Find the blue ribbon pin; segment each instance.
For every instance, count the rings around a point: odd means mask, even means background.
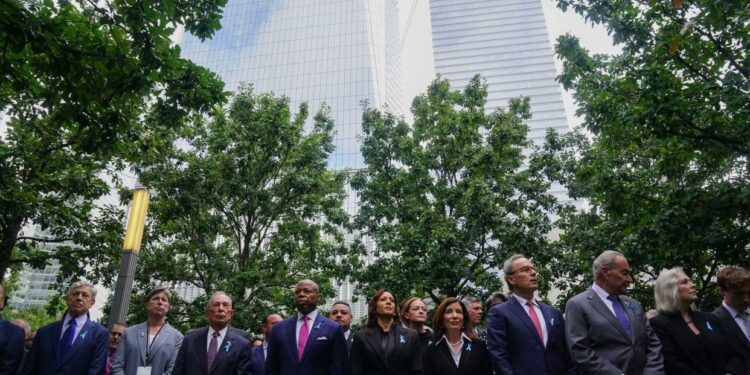
[[[706,324],[709,331],[713,331],[714,330],[710,322],[707,321]]]
[[[406,344],[405,337],[403,335],[400,335],[400,343],[404,344],[405,342]]]
[[[315,329],[320,329],[321,323],[323,322],[318,322],[315,327]]]
[[[550,323],[551,326],[554,326],[554,318],[551,318]]]
[[[467,348],[466,346],[466,351],[471,351],[472,349],[472,343],[468,343]]]
[[[84,340],[82,339],[85,339],[88,332],[89,331],[83,331],[85,332],[81,333],[80,338],[80,339]]]
[[[231,341],[227,341],[227,342],[224,347],[226,353],[227,352],[230,350],[231,346],[232,346]]]

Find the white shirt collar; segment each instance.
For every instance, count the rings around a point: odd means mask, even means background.
[[[727,304],[725,303],[727,302],[722,301],[722,306],[729,312],[731,317],[733,318],[737,318],[740,313],[740,312],[735,309]],[[747,313],[749,309],[745,311]]]
[[[318,309],[316,309],[311,312],[307,314],[307,315],[309,319],[309,324],[312,324],[315,320],[319,312]],[[298,311],[297,314],[297,321],[299,322],[302,318],[304,314]]]
[[[66,329],[71,319],[76,321],[76,328],[77,330],[83,327],[88,319],[87,314],[82,314],[75,318],[72,318],[72,316],[68,314],[66,314],[64,319],[63,326],[63,331]]]
[[[447,342],[448,340],[446,336],[444,335],[434,343],[437,345],[439,343],[444,340]],[[462,332],[461,337],[465,340],[472,342],[472,341],[466,334]]]
[[[229,326],[227,326],[222,329],[218,331],[220,336],[216,339],[220,342],[226,337],[226,334],[228,330]],[[212,327],[208,326],[208,338],[210,339],[215,331]]]
[[[610,293],[609,293],[601,287],[595,283],[593,283],[591,288],[601,299],[606,300],[607,300]]]
[[[522,307],[526,307],[526,304],[529,300],[526,300],[526,299],[515,294],[513,294],[512,297],[518,300]],[[532,303],[535,307],[540,308],[539,304],[538,303],[535,299],[530,300]]]

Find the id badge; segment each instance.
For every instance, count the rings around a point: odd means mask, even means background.
[[[151,366],[139,366],[137,369],[137,374],[135,375],[150,375],[151,373]]]

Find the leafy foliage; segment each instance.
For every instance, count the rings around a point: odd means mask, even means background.
[[[413,294],[428,295],[437,301],[447,296],[468,295],[484,295],[501,288],[498,272],[507,256],[517,253],[546,258],[551,224],[547,214],[557,205],[554,197],[547,193],[550,185],[542,173],[543,160],[534,155],[527,157],[524,150],[534,150],[534,146],[527,138],[528,127],[523,122],[530,117],[528,99],[513,99],[507,110],[501,109],[485,114],[486,87],[476,75],[462,92],[452,91],[447,80],[438,78],[429,87],[427,92],[413,100],[412,111],[415,117],[413,127],[391,114],[367,107],[364,113],[362,155],[368,167],[354,174],[351,183],[361,202],[354,224],[364,237],[360,245],[370,237],[374,243],[374,258],[356,278],[365,295],[380,287],[388,287],[402,297]]]
[[[325,286],[347,252],[340,229],[348,219],[343,207],[345,173],[327,170],[327,159],[333,150],[333,123],[325,106],[308,122],[308,104],[301,105],[295,115],[291,113],[288,99],[267,94],[254,94],[251,86],[240,88],[228,109],[218,111],[207,122],[195,121],[186,131],[187,137],[178,142],[170,157],[142,167],[141,181],[155,192],[150,208],[149,237],[138,264],[140,289],[145,290],[153,283],[185,283],[195,286],[208,295],[219,290],[225,291],[235,298],[235,310],[243,313],[234,317],[234,326],[249,327],[270,311],[282,312],[292,306],[292,286],[302,278],[312,278]],[[207,299],[205,295],[187,306],[178,306],[170,320],[189,326],[197,326]]]
[[[105,182],[106,172],[122,166],[124,160],[137,160],[143,155],[168,144],[185,119],[209,110],[214,104],[224,100],[223,83],[212,73],[180,57],[178,47],[172,45],[170,39],[178,23],[200,38],[208,38],[220,26],[221,8],[227,0],[200,1],[169,0],[145,3],[141,1],[123,0],[101,2],[91,1],[36,1],[2,0],[0,4],[0,113],[4,113],[4,125],[0,136],[0,281],[11,263],[43,264],[50,255],[63,259],[68,255],[63,249],[53,254],[34,252],[33,242],[47,242],[43,237],[19,236],[22,226],[33,223],[39,224],[58,241],[74,240],[78,243],[91,234],[108,236],[96,231],[104,228],[95,222],[100,218],[93,202],[110,190]],[[143,122],[146,114],[161,121]]]
[[[653,299],[650,284],[662,269],[681,265],[692,278],[701,294],[703,308],[713,308],[717,303],[712,277],[718,268],[728,264],[749,265],[750,224],[748,166],[750,107],[750,84],[748,58],[750,9],[747,1],[673,1],[617,2],[594,0],[559,0],[558,5],[564,9],[571,7],[590,21],[605,25],[616,43],[623,48],[618,56],[590,55],[571,34],[559,37],[556,49],[565,66],[560,80],[567,89],[572,89],[591,139],[577,133],[567,137],[549,136],[548,151],[566,155],[565,167],[558,171],[573,197],[586,199],[590,206],[582,212],[568,211],[559,224],[564,233],[558,246],[562,261],[555,274],[562,289],[571,294],[590,284],[590,263],[596,253],[609,247],[624,251],[637,275],[634,295],[651,306]]]

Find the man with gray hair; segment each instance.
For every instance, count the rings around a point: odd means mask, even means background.
[[[640,303],[624,295],[632,281],[629,264],[624,255],[616,251],[609,250],[604,252],[597,257],[593,264],[594,283],[588,290],[571,298],[566,304],[566,332],[571,355],[578,368],[580,374],[614,375],[627,374],[655,375],[664,373],[663,357],[661,351],[661,345],[645,316]]]
[[[191,331],[186,334],[179,349],[172,373],[174,375],[243,374],[247,373],[251,355],[250,341],[229,328],[229,324],[233,315],[232,300],[230,296],[223,292],[215,292],[210,297],[205,310],[209,326]]]
[[[89,309],[95,304],[96,290],[90,282],[80,281],[72,284],[66,297],[67,310],[62,320],[43,327],[38,330],[33,346],[28,355],[22,374],[27,375],[99,375],[104,373],[108,350],[108,330],[97,323],[92,322],[88,316]]]

